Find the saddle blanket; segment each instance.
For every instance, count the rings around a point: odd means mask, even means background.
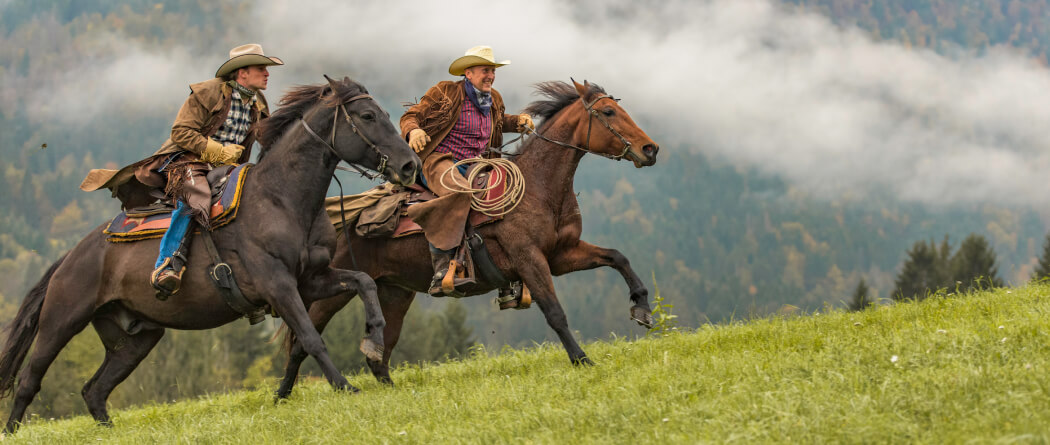
[[[406,215],[408,206],[438,198],[434,193],[417,184],[407,187],[402,187],[386,183],[360,194],[343,197],[328,197],[325,201],[326,209],[331,222],[337,231],[342,230],[344,221],[357,231],[359,235],[369,237],[384,236],[395,238],[422,233],[422,228]],[[497,167],[492,170],[476,176],[474,188],[490,188],[484,195],[483,200],[493,201],[499,198],[505,191],[507,172],[501,167]],[[502,216],[497,217],[489,216],[471,209],[468,216],[468,224],[476,227],[500,220]],[[382,233],[365,233],[364,225],[375,224],[373,220],[363,221],[367,217],[391,218]],[[370,215],[368,211],[386,201],[396,202],[396,209],[391,209],[392,215]]]
[[[158,238],[163,236],[170,224],[173,207],[163,207],[144,209],[129,209],[118,214],[102,232],[107,235],[107,240],[111,242],[130,242]],[[231,169],[227,175],[222,177],[219,184],[212,184],[213,194],[210,216],[211,228],[213,230],[230,223],[235,219],[240,202],[243,186],[248,170],[254,164],[241,164]],[[235,184],[232,190],[228,184]]]

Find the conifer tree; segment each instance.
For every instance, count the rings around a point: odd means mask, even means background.
[[[996,264],[996,255],[983,236],[976,234],[970,234],[961,244],[959,249],[951,259],[951,273],[953,284],[958,285],[960,291],[967,291],[975,289],[984,289],[1003,286],[1003,281],[998,275],[998,268]]]
[[[848,309],[851,311],[860,311],[868,308],[868,307],[873,305],[873,301],[869,295],[870,289],[863,278],[861,278],[856,288],[848,305]]]
[[[908,257],[903,264],[902,268],[895,281],[895,290],[891,296],[896,301],[911,299],[924,299],[929,293],[946,286],[949,278],[948,269],[945,258],[950,248],[946,238],[939,249],[933,241],[918,241],[907,252]]]
[[[1048,234],[1045,241],[1044,240],[1043,252],[1040,258],[1037,266],[1033,272],[1032,280],[1040,280],[1046,278],[1050,278],[1050,234]]]

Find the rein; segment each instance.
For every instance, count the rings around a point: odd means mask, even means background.
[[[361,99],[374,99],[368,94],[361,94],[352,97],[342,103],[337,107],[340,109],[333,113],[333,124],[330,138],[331,142],[326,141],[313,131],[304,119],[300,118],[301,124],[308,133],[320,142],[334,154],[336,155],[337,159],[342,159],[334,147],[336,134],[338,123],[339,111],[341,111],[345,121],[351,126],[351,130],[359,137],[375,152],[379,159],[379,164],[374,175],[354,163],[346,161],[351,167],[363,176],[373,180],[382,176],[389,158],[379,150],[377,146],[362,132],[358,128],[352,116],[346,110],[345,105],[354,101]],[[347,170],[347,169],[337,166],[337,168]]]
[[[522,135],[504,144],[498,149],[489,149],[502,155],[506,155],[511,154],[500,150],[504,147],[519,140],[526,134],[531,134],[547,142],[560,146],[584,152],[586,154],[592,154],[618,161],[628,158],[632,160],[637,160],[636,155],[630,151],[632,144],[618,132],[611,125],[593,106],[602,99],[607,98],[617,100],[611,96],[606,94],[598,97],[589,103],[583,102],[584,109],[589,113],[587,138],[583,147],[559,141],[553,140],[537,132],[533,129],[526,128]],[[622,142],[624,146],[622,152],[617,155],[612,155],[594,151],[589,148],[591,135],[592,124],[595,117],[615,136]]]

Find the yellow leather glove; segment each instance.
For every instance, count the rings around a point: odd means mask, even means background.
[[[526,114],[522,114],[518,116],[517,127],[517,132],[524,132],[527,128],[530,130],[534,130],[535,126],[530,115]]]
[[[206,148],[200,155],[202,160],[216,166],[231,164],[235,163],[242,153],[244,149],[242,145],[232,144],[223,146],[222,144],[216,141],[209,139]]]
[[[409,133],[408,142],[409,146],[417,153],[421,152],[426,146],[431,139],[424,130],[418,128],[413,130]]]

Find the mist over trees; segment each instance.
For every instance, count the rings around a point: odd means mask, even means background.
[[[767,315],[788,304],[809,312],[828,304],[860,309],[883,297],[922,298],[929,290],[998,286],[1050,275],[1050,242],[1042,216],[1029,209],[990,204],[937,208],[900,202],[890,195],[815,197],[776,176],[692,151],[686,143],[663,145],[657,166],[638,170],[600,158],[585,158],[575,181],[587,241],[623,252],[651,291],[655,286],[647,277],[654,276],[683,329],[753,313]],[[89,168],[115,168],[151,154],[167,136],[179,101],[164,104],[168,111],[145,115],[134,110],[50,106],[35,101],[62,86],[77,85],[77,60],[105,53],[118,39],[131,39],[163,58],[184,44],[227,40],[243,28],[249,4],[231,1],[12,0],[0,3],[0,221],[0,322],[10,320],[26,291],[53,261],[118,211],[118,203],[104,192],[84,193],[77,188]],[[818,11],[843,26],[855,25],[877,37],[943,53],[987,51],[997,47],[1014,48],[1045,64],[1048,43],[1046,1],[790,0],[783,7]],[[273,385],[285,360],[273,322],[254,327],[241,322],[206,332],[169,332],[139,370],[110,399],[115,407],[259,385]],[[437,301],[421,294],[408,315],[394,362],[442,360],[462,356],[477,342],[497,351],[502,345],[523,346],[555,338],[538,310],[498,311],[488,295],[459,301]],[[571,327],[583,338],[645,334],[628,320],[628,289],[615,270],[597,269],[554,279]],[[76,338],[48,373],[33,412],[44,417],[84,412],[78,391],[100,363],[103,349],[90,328]],[[338,314],[323,336],[334,361],[346,373],[365,366],[357,347],[363,332],[359,302]],[[198,78],[178,78],[169,87],[180,95]],[[145,64],[121,74],[128,77],[157,76]],[[947,242],[931,241],[945,235],[964,240],[953,255]],[[380,100],[393,105],[423,93],[413,91]],[[69,124],[48,117],[83,115],[81,124]],[[79,91],[82,100],[111,91]],[[351,181],[353,194],[372,184]],[[654,123],[651,137],[662,140],[661,125]],[[641,96],[630,98],[636,103],[661,99]],[[313,362],[308,360],[303,372],[316,373]],[[272,104],[282,92],[266,91]],[[386,107],[395,121],[402,110]]]

